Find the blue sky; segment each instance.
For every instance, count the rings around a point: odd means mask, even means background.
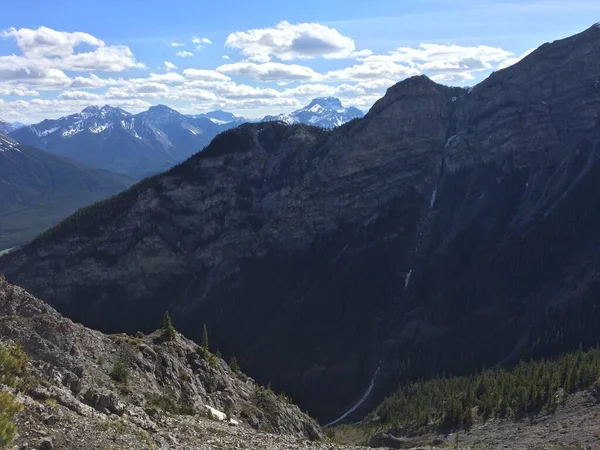
[[[542,43],[573,35],[600,20],[600,1],[581,0],[564,1],[462,0],[373,0],[369,1],[305,0],[301,2],[228,0],[217,2],[182,0],[158,1],[119,0],[53,2],[32,0],[4,4],[0,27],[0,118],[30,122],[75,112],[90,104],[112,104],[136,113],[161,102],[188,114],[220,108],[251,118],[297,109],[318,95],[339,96],[344,104],[367,110],[389,85],[422,72],[441,83],[467,86],[478,83],[491,72],[511,64]]]

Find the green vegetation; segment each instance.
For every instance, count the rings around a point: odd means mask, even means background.
[[[127,369],[125,365],[122,361],[116,361],[110,373],[110,377],[115,381],[121,383],[126,384],[128,379],[128,373]]]
[[[148,393],[146,396],[146,401],[149,406],[156,407],[168,413],[179,415],[194,415],[196,412],[193,406],[189,401],[183,400],[177,401],[171,396],[154,393]]]
[[[173,340],[176,334],[176,330],[172,323],[170,316],[168,311],[165,311],[165,312],[163,320],[162,333],[162,337],[166,339],[167,340]]]
[[[205,351],[209,351],[209,343],[208,332],[206,324],[203,325],[203,330],[202,337],[201,346]]]
[[[228,364],[231,370],[236,373],[240,371],[240,368],[237,360],[235,356],[235,355],[230,358],[229,364]]]
[[[376,423],[386,426],[397,427],[411,423],[423,426],[432,425],[442,428],[470,427],[475,414],[485,420],[490,417],[516,418],[545,409],[550,412],[554,412],[559,404],[564,401],[566,394],[589,387],[600,378],[600,347],[585,352],[581,350],[567,354],[556,360],[546,360],[521,362],[510,370],[489,370],[467,377],[438,378],[422,382],[411,383],[400,387],[397,392],[385,399],[375,412]]]
[[[22,390],[28,386],[30,381],[30,376],[27,356],[18,345],[10,345],[0,344],[0,383],[10,388]],[[0,394],[0,447],[3,448],[9,445],[14,439],[17,432],[17,428],[13,421],[15,416],[22,411],[23,405],[17,401],[15,396],[11,392],[2,391]]]

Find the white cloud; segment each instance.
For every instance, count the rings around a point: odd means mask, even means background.
[[[389,57],[392,61],[414,65],[425,71],[429,70],[446,72],[467,71],[492,69],[492,63],[497,63],[514,55],[512,53],[497,47],[483,46],[477,46],[467,47],[455,45],[425,44],[420,44],[418,48],[401,47],[390,53]],[[362,59],[366,62],[377,60],[377,56],[372,56]]]
[[[497,69],[503,69],[515,64],[536,50],[536,48],[533,48],[526,51],[518,57],[514,57],[508,58],[503,61],[498,65]]]
[[[243,76],[267,82],[278,81],[312,81],[320,79],[321,75],[316,72],[311,68],[304,66],[271,62],[259,64],[248,62],[239,62],[220,66],[216,70],[219,72],[231,75]]]
[[[56,117],[77,112],[90,105],[90,99],[86,98],[57,98],[52,100],[42,99],[35,99],[28,101],[19,100],[15,101],[5,102],[0,101],[0,116],[10,120],[18,120],[27,122],[31,122],[37,119]],[[137,99],[110,99],[105,96],[91,100],[104,103],[109,103],[113,106],[121,107],[131,112],[139,112],[144,110],[152,105],[148,102]]]
[[[296,99],[292,98],[285,98],[266,99],[257,98],[257,99],[220,99],[212,105],[215,107],[224,109],[243,110],[250,110],[263,109],[267,108],[269,111],[278,112],[285,110],[289,111],[290,110],[297,109],[304,105]],[[201,105],[193,105],[198,109],[202,109]]]
[[[195,37],[195,35],[191,41],[191,42],[195,44],[208,44],[208,45],[212,44],[212,41],[210,39],[203,37],[204,38]]]
[[[35,90],[30,90],[25,87],[21,87],[17,86],[13,87],[10,86],[4,87],[0,84],[0,95],[11,96],[39,96],[39,92]]]
[[[0,37],[7,39],[14,39],[22,55],[6,55],[0,56],[0,79],[8,83],[22,86],[26,85],[37,90],[55,90],[71,86],[96,88],[109,84],[92,73],[87,77],[77,77],[72,80],[64,71],[109,71],[114,72],[143,67],[141,63],[137,62],[130,49],[125,46],[106,46],[104,42],[86,33],[59,32],[46,27],[41,27],[35,30],[23,28],[19,29],[11,28],[0,32]],[[76,52],[77,47],[83,44],[94,47],[91,51]]]
[[[329,81],[357,81],[361,82],[383,80],[394,80],[398,81],[414,75],[425,74],[431,77],[434,81],[453,84],[462,84],[474,80],[476,73],[494,70],[498,64],[512,57],[512,53],[501,48],[486,46],[477,46],[467,47],[455,45],[421,44],[417,48],[401,47],[385,55],[370,55],[359,59],[361,63],[345,68],[331,71],[326,74],[325,79]]]
[[[95,89],[113,85],[120,83],[122,81],[112,78],[101,78],[91,72],[88,77],[79,76],[72,79],[70,85],[71,88],[76,88],[83,89],[88,88]]]
[[[94,47],[104,47],[105,43],[101,40],[89,34],[80,32],[60,32],[43,26],[35,30],[26,28],[16,29],[12,27],[7,30],[3,30],[0,35],[6,38],[12,38],[16,39],[17,45],[24,55],[32,57],[44,57],[48,56],[59,57],[67,57],[73,54],[75,47],[81,44],[87,44]]]
[[[330,81],[361,81],[383,79],[391,79],[400,80],[411,76],[420,74],[419,70],[413,67],[405,66],[389,61],[383,62],[366,62],[342,69],[330,71],[324,77]]]
[[[75,32],[64,32],[56,31],[46,27],[40,27],[36,30],[24,28],[19,29],[11,28],[0,32],[1,38],[14,38],[23,56],[12,55],[0,56],[0,66],[12,65],[14,69],[22,69],[39,73],[51,70],[89,71],[93,70],[117,72],[133,68],[141,68],[145,66],[137,61],[129,48],[121,45],[108,46],[101,40],[87,33]],[[76,48],[82,44],[93,46],[95,50],[84,52],[76,52]]]
[[[214,70],[199,69],[195,69],[192,68],[183,70],[183,75],[190,80],[209,80],[226,81],[231,79],[227,76]]]
[[[181,47],[186,45],[183,43],[175,42],[171,42],[170,45],[172,47]]]
[[[289,60],[307,58],[312,58],[320,56],[326,58],[349,58],[368,55],[372,52],[365,50],[357,52],[355,44],[351,38],[344,36],[335,29],[316,23],[309,23],[291,24],[286,21],[281,21],[274,28],[254,29],[245,31],[238,31],[229,35],[226,40],[226,45],[232,48],[239,49],[244,56],[253,61],[264,62],[270,61],[272,57],[282,60]]]
[[[197,109],[223,108],[236,110],[253,111],[255,115],[275,114],[303,106],[316,96],[339,96],[345,104],[366,109],[383,95],[388,87],[405,78],[424,73],[437,82],[452,84],[470,83],[493,70],[515,63],[530,52],[518,57],[504,49],[486,46],[465,47],[454,45],[422,44],[415,47],[401,47],[384,54],[373,55],[368,51],[359,52],[351,39],[332,28],[312,23],[294,25],[281,21],[276,27],[229,34],[226,45],[240,51],[245,60],[231,63],[229,55],[222,55],[223,64],[215,68],[189,68],[180,71],[172,61],[164,61],[160,73],[145,72],[133,75],[99,76],[100,72],[117,72],[143,67],[127,46],[115,45],[107,46],[103,41],[87,33],[62,32],[43,27],[36,29],[10,29],[0,32],[0,38],[14,39],[20,51],[18,55],[0,55],[0,98],[4,101],[0,107],[0,116],[27,122],[80,110],[91,103],[110,103],[135,112],[157,103],[171,104],[176,109],[187,110],[190,104]],[[307,60],[316,57],[357,59],[349,64],[338,63],[325,74],[308,65],[290,64],[293,59]],[[192,43],[199,47],[212,43],[207,38],[193,37],[188,50],[176,48],[177,57],[193,57]],[[54,93],[37,99],[42,91]],[[14,96],[26,97],[22,100],[7,100]],[[71,71],[82,72],[74,76]]]
[[[178,73],[174,72],[166,72],[168,73],[159,74],[151,73],[149,79],[151,81],[166,83],[179,83],[185,81],[185,77]]]
[[[96,101],[102,99],[102,95],[90,93],[86,91],[80,91],[74,90],[72,91],[65,91],[61,93],[58,97],[63,99],[76,100]]]

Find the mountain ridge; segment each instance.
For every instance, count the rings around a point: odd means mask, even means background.
[[[53,120],[47,119],[37,124],[29,125],[11,132],[11,136],[20,142],[38,147],[61,156],[65,156],[93,167],[129,175],[138,178],[164,170],[180,162],[207,145],[214,136],[231,125],[225,124],[218,125],[207,119],[191,119],[164,105],[155,105],[147,111],[134,115],[124,110],[107,105],[100,107],[93,105],[85,108],[80,112]]]

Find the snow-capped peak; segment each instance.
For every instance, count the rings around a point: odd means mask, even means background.
[[[341,113],[344,109],[341,102],[338,98],[334,97],[320,97],[312,100],[309,105],[302,109],[310,110],[318,106],[324,109],[328,109],[337,111]]]
[[[301,123],[308,124],[325,128],[333,128],[341,125],[355,118],[361,117],[365,114],[358,109],[353,107],[345,108],[339,99],[334,97],[322,97],[314,99],[305,107],[291,113],[283,114],[276,116],[267,116],[262,120],[267,121],[278,120],[289,124],[296,123]]]
[[[96,105],[90,105],[82,110],[81,113],[84,114],[88,114],[90,115],[94,114],[98,114],[100,112],[100,108]]]

